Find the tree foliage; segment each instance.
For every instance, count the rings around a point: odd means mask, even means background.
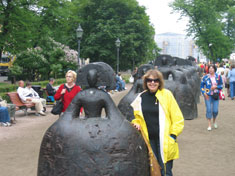
[[[118,37],[121,41],[120,52],[120,68],[124,70],[132,68],[133,60],[137,64],[143,63],[154,58],[152,50],[159,51],[154,41],[154,30],[146,13],[144,7],[139,6],[136,0],[104,0],[100,1],[94,0],[0,0],[0,52],[7,51],[18,56],[15,64],[15,68],[12,68],[12,73],[18,73],[22,68],[24,76],[30,79],[45,79],[58,70],[65,70],[71,66],[75,66],[74,62],[67,61],[63,61],[59,58],[67,57],[65,48],[61,50],[61,47],[53,45],[55,41],[76,50],[78,46],[76,35],[76,30],[79,23],[83,27],[84,33],[81,43],[81,52],[80,56],[83,58],[90,58],[91,62],[100,61],[108,63],[115,69],[117,53],[115,42]]]
[[[27,47],[31,47],[37,34],[36,32],[38,21],[36,14],[32,11],[31,7],[36,3],[32,0],[1,0],[0,3],[0,57],[2,52],[2,51],[6,51],[10,52],[14,54],[20,51],[27,49]]]
[[[189,18],[189,22],[187,30],[189,36],[192,35],[196,41],[196,43],[206,56],[215,61],[219,58],[221,59],[229,56],[233,49],[233,43],[234,39],[231,34],[234,30],[231,25],[234,21],[234,17],[232,23],[229,14],[229,9],[234,7],[234,1],[230,0],[226,0],[222,2],[218,0],[175,0],[171,5],[176,12],[180,12],[182,16],[185,16]]]
[[[144,63],[148,60],[153,59],[152,50],[157,48],[154,39],[154,30],[150,23],[149,18],[145,12],[145,8],[139,6],[136,0],[104,0],[102,1],[90,0],[85,2],[79,12],[79,19],[81,19],[81,24],[84,31],[81,48],[81,56],[86,58],[90,58],[91,62],[97,61],[101,61],[105,62],[109,64],[115,68],[117,57],[117,50],[115,45],[115,41],[119,38],[121,42],[120,51],[120,69],[127,69],[132,67],[133,59],[137,64]]]
[[[73,69],[71,70],[76,70],[77,66],[77,52],[73,50],[69,49],[70,48],[59,43],[54,41],[53,39],[49,39],[49,40],[44,41],[42,46],[30,49],[28,49],[22,52],[17,55],[17,59],[11,69],[11,76],[15,76],[18,79],[28,80],[32,81],[36,81],[48,79],[50,76],[57,77],[64,77],[65,74],[68,70]],[[21,73],[18,72],[21,71]]]

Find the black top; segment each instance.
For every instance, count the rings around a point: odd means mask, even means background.
[[[73,90],[72,89],[76,86],[74,85],[73,87],[69,88],[65,85],[67,84],[64,84],[64,88],[69,92]]]
[[[147,127],[149,135],[149,139],[152,140],[158,141],[159,139],[159,103],[155,95],[155,93],[152,93],[148,91],[146,92],[145,92],[141,95],[142,101],[141,106],[142,104],[142,110],[143,114]]]
[[[46,89],[48,93],[49,96],[54,96],[56,92],[56,90],[52,87],[50,83],[48,83],[46,87]]]

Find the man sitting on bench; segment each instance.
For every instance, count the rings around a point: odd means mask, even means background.
[[[24,103],[30,102],[35,103],[36,115],[38,115],[38,113],[41,115],[45,116],[46,115],[43,111],[43,109],[46,105],[46,100],[39,97],[38,93],[33,89],[32,88],[31,83],[29,82],[27,82],[25,89],[24,86],[24,81],[20,80],[18,84],[19,84],[19,86],[17,90],[17,92],[19,96]]]
[[[54,96],[56,92],[56,90],[53,86],[54,82],[54,78],[50,78],[49,82],[46,87],[46,90],[48,94],[47,101],[52,102],[56,101],[54,100]]]

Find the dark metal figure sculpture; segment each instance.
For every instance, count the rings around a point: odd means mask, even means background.
[[[171,56],[169,55],[162,55],[158,56],[155,60],[154,65],[159,67],[164,66],[170,66],[175,64],[175,62]]]
[[[143,91],[143,84],[142,77],[148,70],[153,69],[154,69],[154,66],[150,64],[145,64],[141,66],[138,69],[136,76],[136,80],[133,85],[133,86],[129,92],[128,92],[126,96],[123,97],[119,103],[118,106],[119,109],[126,118],[128,121],[132,121],[134,118],[133,108],[130,105],[130,103],[134,101],[138,94],[139,93]]]
[[[83,87],[89,87],[88,81],[86,76],[84,75],[87,75],[88,71],[92,69],[96,69],[97,71],[97,79],[98,79],[95,86],[97,87],[102,86],[106,86],[106,89],[109,90],[114,90],[116,87],[115,74],[112,68],[107,64],[103,62],[96,62],[89,64],[82,68],[78,70],[77,80],[76,82],[77,84],[82,86]]]
[[[84,79],[80,81],[87,84],[88,88],[78,93],[62,116],[49,128],[44,136],[41,146],[38,167],[38,176],[122,176],[149,176],[149,167],[148,152],[144,141],[140,133],[125,119],[117,108],[109,95],[105,92],[96,88],[102,78],[99,77],[99,74],[102,69],[98,70],[94,67],[88,66],[83,67],[84,71],[77,74],[79,78],[85,76],[87,80]],[[79,115],[81,106],[83,107],[85,112],[85,117],[80,117]],[[104,109],[106,113],[106,117],[102,119],[101,114],[102,109]],[[108,82],[101,82],[104,84],[108,86]]]
[[[190,120],[196,118],[198,114],[197,107],[197,102],[199,101],[200,89],[200,78],[198,74],[197,70],[195,66],[192,66],[192,61],[187,59],[187,60],[175,57],[171,57],[167,55],[161,55],[156,59],[155,64],[157,64],[159,71],[162,73],[165,80],[165,87],[172,91],[173,94],[183,114],[185,119]]]

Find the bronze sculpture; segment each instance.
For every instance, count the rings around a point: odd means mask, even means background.
[[[84,76],[88,79],[80,81],[84,83],[87,82],[86,89],[78,93],[63,115],[49,128],[45,134],[41,146],[38,167],[38,176],[106,176],[149,176],[149,165],[147,148],[141,134],[125,119],[117,108],[109,95],[105,92],[96,88],[97,85],[100,85],[99,80],[102,80],[105,73],[102,69],[95,70],[96,66],[86,66],[81,69],[78,73],[78,77]],[[82,106],[84,109],[85,117],[81,117],[79,113]],[[101,112],[103,108],[106,113],[106,117],[101,117]],[[111,83],[101,82],[106,86]],[[77,82],[79,85],[79,78]]]

